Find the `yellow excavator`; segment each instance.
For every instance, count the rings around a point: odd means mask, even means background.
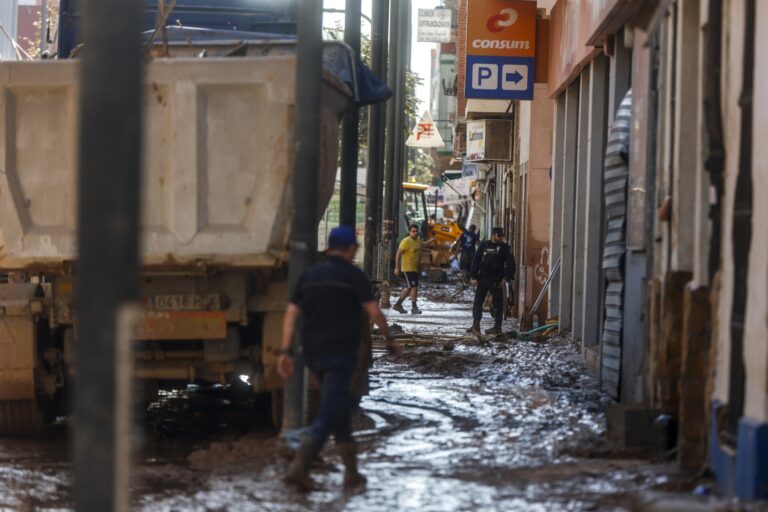
[[[405,218],[405,223],[401,223],[401,239],[406,236],[408,224],[417,224],[422,227],[422,236],[424,240],[422,255],[422,268],[428,270],[445,270],[449,265],[452,254],[451,248],[463,233],[459,223],[448,218],[438,221],[437,214],[437,206],[431,215],[428,210],[426,196],[429,186],[424,184],[404,182],[402,186],[403,190],[403,206],[402,211]]]

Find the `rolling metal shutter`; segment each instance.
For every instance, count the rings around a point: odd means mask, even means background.
[[[602,390],[616,399],[619,399],[624,305],[626,234],[628,170],[628,157],[631,115],[631,91],[629,91],[621,103],[610,129],[604,164],[605,222],[605,239],[602,266],[606,281],[604,302],[605,310],[602,338],[602,354],[601,373]]]

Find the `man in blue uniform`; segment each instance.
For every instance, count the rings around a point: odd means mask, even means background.
[[[463,232],[457,242],[460,252],[460,269],[465,283],[468,279],[470,274],[472,262],[475,255],[479,238],[475,224],[469,226],[468,230]]]
[[[293,292],[285,314],[280,358],[278,362],[278,371],[284,379],[288,379],[294,370],[291,346],[297,320],[301,316],[300,337],[305,363],[321,384],[321,396],[319,413],[306,436],[302,437],[300,446],[286,476],[287,480],[307,490],[313,487],[309,474],[310,465],[322,448],[329,435],[333,434],[345,468],[344,485],[350,487],[365,484],[365,478],[358,472],[356,447],[352,435],[351,425],[353,402],[350,386],[356,367],[363,315],[367,313],[387,339],[387,349],[396,356],[400,349],[398,344],[390,335],[386,320],[373,294],[371,284],[366,275],[352,263],[358,246],[355,233],[351,227],[343,226],[331,230],[325,260],[313,266],[301,276]]]
[[[481,243],[473,260],[471,271],[471,284],[476,287],[473,309],[473,323],[467,332],[479,335],[483,306],[488,293],[492,294],[492,312],[495,322],[494,327],[486,331],[486,334],[501,334],[503,317],[503,292],[504,284],[513,280],[515,273],[515,261],[510,248],[504,241],[504,228],[497,227],[492,229],[492,238]]]

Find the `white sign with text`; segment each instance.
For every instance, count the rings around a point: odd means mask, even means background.
[[[446,43],[451,42],[451,28],[452,18],[450,9],[418,9],[418,21],[417,42],[429,42]]]

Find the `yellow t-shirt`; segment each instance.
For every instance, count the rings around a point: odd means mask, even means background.
[[[402,252],[402,258],[400,270],[404,272],[416,272],[419,270],[419,266],[421,254],[421,243],[420,239],[414,239],[407,235],[400,243],[399,248]]]

